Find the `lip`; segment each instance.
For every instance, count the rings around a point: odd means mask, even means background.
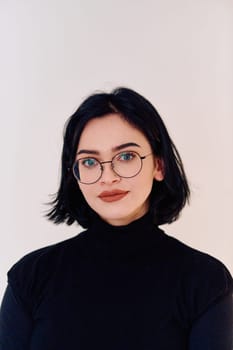
[[[116,190],[112,190],[114,191],[105,191],[101,192],[99,196],[98,197],[102,200],[106,202],[112,202],[117,201],[125,197],[128,193],[128,191]]]

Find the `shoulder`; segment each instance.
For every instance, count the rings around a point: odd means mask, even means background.
[[[171,259],[174,259],[174,264],[180,265],[181,276],[183,279],[187,279],[194,284],[197,283],[202,283],[202,288],[208,283],[213,290],[221,286],[226,292],[233,288],[233,282],[231,274],[228,269],[222,261],[215,257],[207,253],[194,248],[186,244],[175,238],[164,233],[163,237],[164,243],[167,248],[168,252],[171,256]]]
[[[78,257],[81,252],[81,247],[84,240],[85,242],[85,231],[84,231],[74,237],[68,239],[36,250],[29,253],[24,256],[12,266],[8,272],[8,284],[10,284],[16,294],[20,295],[21,299],[27,300],[34,295],[40,293],[55,274],[56,272],[66,268],[66,267],[71,261],[74,256]]]
[[[178,287],[176,291],[176,300],[179,306],[179,309],[183,316],[190,319],[186,321],[192,322],[208,309],[210,307],[219,301],[225,296],[233,293],[233,281],[231,273],[222,261],[207,253],[191,247],[175,238],[165,234],[163,236],[164,242],[170,252],[176,266],[177,267]]]
[[[164,232],[163,238],[165,242],[166,240],[166,245],[174,258],[178,258],[179,262],[183,265],[183,271],[186,271],[190,276],[190,273],[196,273],[200,276],[207,273],[215,275],[215,281],[218,276],[221,277],[228,277],[231,282],[233,280],[229,271],[222,261],[206,252],[198,250],[171,236],[165,233]]]
[[[79,234],[73,237],[63,241],[41,248],[31,252],[22,257],[19,261],[16,262],[8,272],[8,276],[12,276],[16,273],[20,273],[21,271],[30,272],[27,270],[31,270],[35,267],[38,268],[38,264],[42,266],[45,264],[51,263],[52,265],[57,263],[60,257],[68,255],[79,246],[81,241],[85,236],[85,230]]]

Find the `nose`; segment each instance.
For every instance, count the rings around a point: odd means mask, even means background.
[[[102,175],[99,182],[107,184],[116,183],[120,181],[121,177],[118,175],[113,171],[111,162],[104,162],[104,166],[102,163]],[[106,164],[107,163],[109,164]]]

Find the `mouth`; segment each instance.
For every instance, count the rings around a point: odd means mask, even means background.
[[[128,193],[128,191],[115,190],[113,191],[105,191],[103,192],[98,196],[102,201],[107,202],[112,202],[120,200],[125,197]]]

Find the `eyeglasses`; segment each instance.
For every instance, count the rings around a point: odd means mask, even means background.
[[[95,158],[91,157],[87,157],[81,158],[75,161],[72,168],[74,176],[80,183],[87,184],[92,184],[97,182],[101,178],[104,168],[102,164],[111,163],[111,167],[114,173],[119,176],[123,178],[131,178],[136,176],[141,171],[143,163],[142,161],[148,156],[153,154],[151,153],[144,156],[140,156],[137,152],[131,151],[125,151],[117,154],[110,160],[101,162]]]

